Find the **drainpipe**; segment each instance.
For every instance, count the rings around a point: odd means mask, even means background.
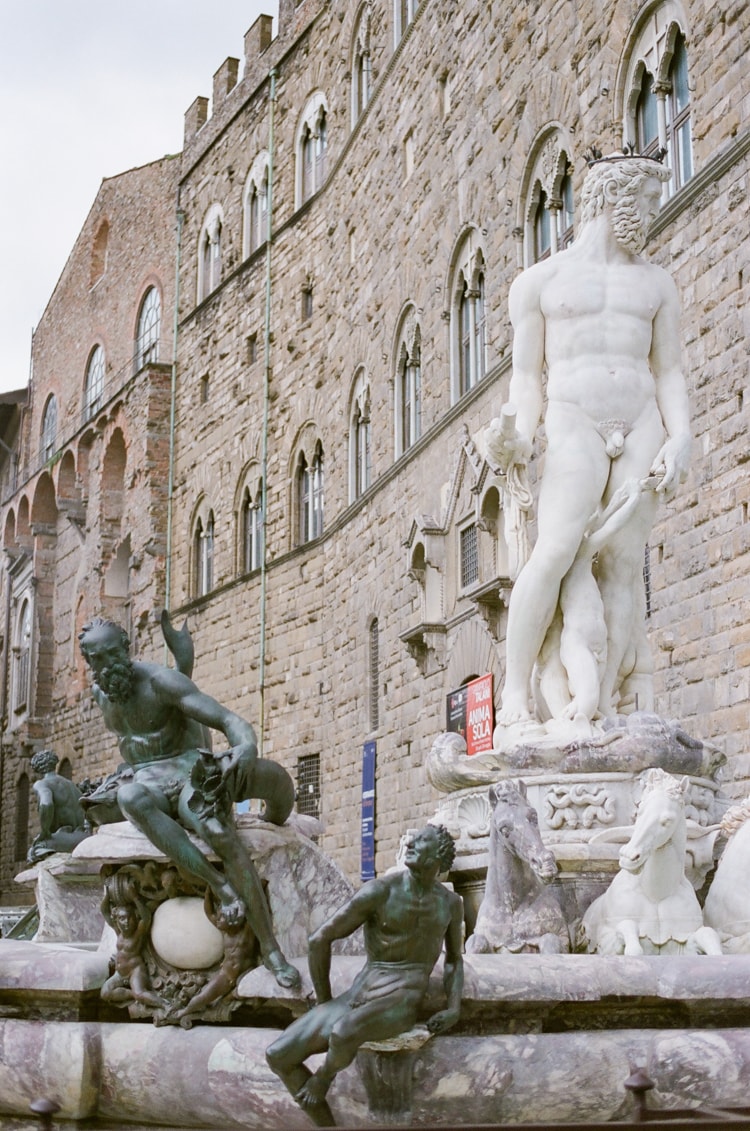
[[[177,228],[177,241],[175,267],[173,334],[173,359],[171,369],[171,387],[170,410],[168,483],[166,551],[165,604],[168,611],[171,607],[171,584],[172,562],[174,473],[177,363],[181,253],[181,243],[184,214],[180,207],[180,191],[178,186],[176,206]],[[166,641],[164,646],[165,662],[168,655]]]
[[[5,582],[6,586],[4,616],[4,648],[2,662],[2,713],[0,717],[0,810],[6,813],[10,812],[10,806],[6,806],[5,787],[6,739],[9,724],[10,682],[11,624],[12,596],[12,584],[10,575],[8,558],[5,560]],[[0,837],[0,851],[4,847]]]
[[[262,514],[262,542],[260,588],[260,627],[259,684],[260,702],[258,735],[259,755],[263,753],[265,722],[265,666],[266,632],[267,570],[266,545],[267,511],[268,447],[271,357],[271,304],[272,222],[274,155],[274,114],[276,102],[276,68],[270,70],[269,115],[269,141],[268,190],[266,244],[266,272],[264,338],[263,418],[262,439],[262,487],[261,492]]]

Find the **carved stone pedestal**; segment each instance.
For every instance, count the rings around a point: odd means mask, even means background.
[[[186,877],[129,822],[105,825],[78,846],[67,867],[88,874],[98,904],[106,893],[107,912],[115,928],[106,925],[99,914],[97,936],[105,953],[113,955],[113,968],[102,988],[102,998],[111,1005],[126,1008],[133,1019],[151,1018],[157,1023],[190,1028],[195,1021],[226,1021],[241,1003],[234,993],[238,977],[260,963],[256,939],[245,921],[230,926],[216,918],[211,903],[205,904],[205,888]],[[305,955],[308,935],[351,897],[353,886],[304,832],[319,832],[318,821],[309,829],[298,817],[279,828],[249,814],[238,818],[238,827],[266,890],[275,933],[283,952],[290,957]],[[197,838],[192,838],[207,856],[216,859]],[[348,953],[356,953],[358,940],[352,939]]]
[[[15,882],[24,887],[32,886],[39,914],[39,924],[35,937],[36,942],[69,943],[94,947],[98,945],[105,924],[100,909],[103,894],[98,865],[91,861],[73,859],[69,853],[55,853],[15,876]]]
[[[725,756],[716,748],[690,738],[677,725],[642,711],[610,724],[597,735],[562,745],[551,736],[469,758],[462,738],[454,734],[440,735],[428,758],[428,776],[443,793],[433,819],[445,825],[456,839],[457,852],[451,878],[465,902],[467,934],[472,930],[484,889],[488,857],[490,825],[489,783],[511,777],[525,782],[529,802],[536,808],[543,841],[556,855],[561,906],[570,924],[579,919],[593,899],[602,894],[618,870],[619,847],[629,839],[641,790],[640,774],[652,766],[689,779],[687,874],[696,889],[700,889],[713,863],[713,848],[722,814],[730,802],[721,796],[717,775]]]
[[[376,1122],[388,1126],[411,1126],[412,1117],[412,1101],[414,1069],[417,1052],[430,1040],[431,1035],[425,1026],[417,1026],[411,1030],[387,1041],[365,1043],[357,1054],[357,1062],[367,1095],[370,1114]]]

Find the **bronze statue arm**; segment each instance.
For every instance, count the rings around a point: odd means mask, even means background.
[[[46,841],[54,831],[52,827],[55,810],[54,797],[51,790],[40,780],[32,787],[37,798],[38,812],[40,824],[40,831],[39,838]]]
[[[347,937],[366,922],[388,895],[382,880],[372,880],[367,883],[350,901],[336,912],[319,928],[310,936],[308,961],[311,977],[318,1005],[332,999],[330,981],[331,951],[333,941]]]
[[[161,696],[178,709],[186,716],[208,727],[221,731],[233,748],[241,747],[244,752],[257,754],[257,744],[255,732],[251,724],[223,706],[209,695],[203,692],[185,675],[173,668],[156,668],[152,675],[152,683]]]
[[[447,999],[447,1008],[434,1014],[427,1022],[428,1029],[435,1034],[444,1032],[456,1024],[459,1019],[463,989],[464,972],[462,952],[462,927],[463,917],[461,900],[457,898],[453,904],[451,920],[445,939],[446,950],[444,964],[443,984]]]

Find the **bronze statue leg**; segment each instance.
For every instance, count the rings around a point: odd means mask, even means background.
[[[168,806],[167,799],[136,782],[129,782],[119,787],[117,798],[122,813],[158,848],[179,866],[208,885],[221,905],[229,922],[233,923],[241,920],[244,910],[238,896],[224,876],[220,874],[192,842],[183,828],[165,811]]]
[[[330,1108],[324,1098],[330,1084],[330,1079],[314,1099],[308,1095],[309,1085],[313,1075],[304,1063],[305,1057],[328,1050],[328,1035],[332,1023],[346,1007],[337,1002],[329,1002],[327,1010],[325,1005],[317,1007],[293,1023],[266,1051],[267,1062],[272,1071],[280,1078],[289,1092],[304,1109],[317,1126],[328,1127],[335,1126],[335,1121]]]
[[[216,817],[203,820],[190,811],[187,801],[193,788],[188,784],[181,795],[179,805],[180,815],[211,847],[223,863],[226,878],[242,901],[248,921],[258,941],[264,965],[272,972],[280,985],[287,988],[298,988],[301,984],[300,974],[286,959],[275,937],[269,908],[257,870],[230,817],[225,822]]]

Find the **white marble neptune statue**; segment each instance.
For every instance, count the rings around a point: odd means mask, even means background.
[[[545,455],[537,508],[537,539],[512,591],[507,632],[507,667],[498,726],[519,731],[532,722],[590,725],[590,720],[653,707],[652,668],[645,630],[644,553],[659,497],[669,497],[687,474],[691,443],[688,402],[681,361],[677,291],[668,273],[640,256],[649,227],[659,212],[662,186],[670,174],[657,160],[618,154],[592,162],[583,186],[580,231],[571,247],[521,273],[510,288],[510,315],[514,330],[513,367],[505,418],[493,420],[485,435],[488,458],[508,472],[525,468],[543,411],[546,372]],[[626,510],[589,548],[587,540],[620,505]],[[598,641],[594,661],[580,645],[588,638]],[[566,649],[559,644],[574,632],[579,646]],[[591,695],[591,671],[600,683]]]

